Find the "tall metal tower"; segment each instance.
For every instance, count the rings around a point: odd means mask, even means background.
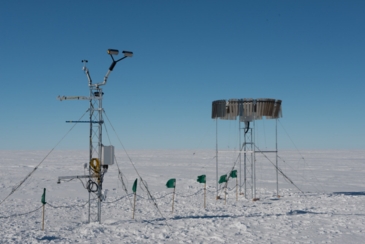
[[[95,220],[101,223],[101,203],[104,197],[102,193],[102,185],[104,176],[108,169],[108,166],[113,164],[114,160],[114,146],[104,146],[102,142],[102,126],[104,122],[103,117],[103,112],[102,101],[104,93],[100,87],[106,84],[109,75],[117,63],[127,57],[132,57],[134,52],[123,51],[124,57],[118,60],[114,60],[113,55],[118,55],[120,51],[113,49],[108,49],[108,53],[111,57],[113,61],[102,83],[92,84],[92,80],[88,69],[86,66],[87,60],[82,60],[84,65],[83,68],[87,76],[89,83],[89,97],[80,96],[78,97],[58,97],[59,101],[70,99],[74,99],[89,100],[89,121],[65,121],[71,123],[89,123],[90,127],[89,140],[89,163],[88,167],[89,171],[89,175],[69,176],[60,176],[58,179],[58,183],[65,179],[88,178],[87,187],[89,194],[88,222],[90,223],[93,219],[90,217],[96,215]],[[92,198],[92,194],[96,194],[97,204],[97,213],[91,213],[91,208],[93,200]]]

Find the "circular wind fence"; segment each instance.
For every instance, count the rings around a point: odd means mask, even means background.
[[[267,119],[276,119],[282,117],[282,108],[281,106],[282,100],[269,99],[265,98],[261,99],[229,99],[228,101],[224,100],[217,100],[212,102],[212,119],[220,118],[226,120],[235,120],[239,118],[241,122],[245,122],[255,120],[260,120],[264,117]]]
[[[263,98],[257,99],[248,98],[244,99],[217,100],[212,102],[212,119],[216,119],[216,178],[217,198],[219,198],[218,185],[219,168],[218,165],[218,118],[225,120],[239,120],[238,127],[239,125],[239,152],[236,159],[227,172],[233,172],[238,166],[239,178],[238,176],[240,182],[239,187],[240,194],[247,196],[249,191],[253,200],[257,200],[256,193],[256,153],[260,153],[272,163],[276,170],[276,181],[277,195],[279,198],[278,173],[282,174],[286,178],[287,178],[278,167],[277,152],[278,154],[277,141],[277,119],[282,118],[282,100]],[[265,117],[267,119],[276,119],[275,128],[275,150],[268,150],[262,151],[256,143],[255,124],[255,120],[261,120]],[[275,163],[271,162],[265,153],[275,153]],[[243,153],[243,159],[244,163],[243,168],[244,175],[241,174],[241,153]],[[243,144],[241,141],[241,130],[243,130]],[[239,124],[244,122],[244,127]],[[250,121],[253,124],[250,126]],[[244,191],[242,194],[242,187]]]

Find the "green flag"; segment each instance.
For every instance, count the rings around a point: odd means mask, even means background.
[[[174,179],[167,180],[169,181],[166,183],[167,188],[175,188],[176,183],[176,179],[172,178]]]
[[[237,178],[237,170],[233,170],[232,172],[231,170],[230,177],[233,178]]]
[[[197,182],[202,183],[206,183],[206,175],[200,175],[202,176],[198,176],[197,181]]]
[[[44,192],[42,196],[41,201],[42,204],[46,204],[45,198],[46,196],[46,188],[44,188]]]
[[[219,184],[226,182],[227,182],[227,175],[223,175],[220,177]]]
[[[137,187],[137,180],[139,179],[136,179],[133,185],[133,188],[132,189],[134,193],[136,193]]]

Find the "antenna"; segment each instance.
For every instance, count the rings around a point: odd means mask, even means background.
[[[90,127],[89,142],[89,163],[85,165],[89,170],[89,175],[67,176],[59,176],[57,183],[61,183],[62,180],[71,179],[88,179],[86,187],[89,193],[89,199],[88,222],[91,223],[91,215],[96,214],[98,223],[101,223],[101,202],[105,199],[105,195],[102,194],[102,186],[105,174],[107,173],[109,165],[113,165],[114,161],[114,146],[105,146],[102,142],[102,126],[104,122],[102,114],[103,113],[102,100],[104,94],[100,86],[105,85],[108,77],[110,73],[113,69],[116,63],[127,57],[132,57],[134,52],[124,51],[124,57],[116,61],[114,60],[113,55],[118,55],[120,51],[113,49],[108,49],[108,53],[111,57],[113,61],[102,83],[92,84],[92,80],[88,69],[86,66],[87,60],[82,60],[84,70],[87,76],[89,83],[89,97],[82,96],[74,97],[57,97],[60,101],[70,99],[89,100],[89,121],[65,121],[68,123],[88,123]],[[96,193],[97,201],[97,213],[91,213],[91,195]]]

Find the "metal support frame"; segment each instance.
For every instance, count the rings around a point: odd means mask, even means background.
[[[275,135],[276,139],[276,152],[275,150],[276,156],[275,155],[276,162],[276,175],[277,191],[277,197],[280,197],[279,192],[278,174],[278,150],[277,135],[277,119],[275,119],[275,133],[276,137]]]
[[[60,184],[61,182],[61,180],[65,180],[78,179],[86,178],[90,178],[90,175],[80,175],[78,176],[62,176],[58,177],[58,179],[57,183]]]
[[[102,123],[90,123],[89,148],[89,162],[91,162],[92,158],[97,158],[101,164],[102,139]],[[90,103],[89,114],[90,121],[103,121],[102,113],[103,111],[102,105],[103,93],[101,88],[97,87],[90,87],[90,97],[99,97],[99,99],[90,99]],[[100,170],[97,181],[98,186],[97,199],[97,221],[101,224],[101,212],[102,190],[103,176],[105,172],[104,168],[100,164]],[[91,196],[92,192],[89,192],[89,201],[88,218],[89,224],[91,221]],[[92,169],[89,165],[89,172],[90,178],[93,174]]]
[[[243,145],[241,143],[241,126],[240,122],[241,123],[239,118],[238,117],[238,121],[239,137],[239,147],[238,147],[240,151],[239,156],[239,191],[241,195],[242,191],[242,184],[241,179],[242,178],[241,171],[241,159],[242,147]]]
[[[253,191],[252,189],[253,195],[252,199],[256,199],[256,162],[255,147],[256,143],[255,142],[256,137],[255,124],[256,119],[255,118],[255,114],[256,100],[254,100],[253,103],[254,108],[253,111],[253,141],[251,145],[252,145],[253,154],[251,154],[252,162],[252,177],[253,181],[252,183]]]
[[[107,168],[102,167],[102,126],[104,122],[102,114],[103,110],[102,105],[103,93],[101,88],[92,86],[89,86],[90,92],[90,97],[83,97],[89,99],[89,121],[65,121],[73,124],[73,122],[78,123],[90,123],[89,146],[89,175],[71,176],[62,176],[58,177],[58,184],[61,180],[70,179],[76,179],[87,178],[89,179],[96,178],[98,189],[96,193],[97,197],[97,212],[95,220],[101,223],[101,211],[102,193],[102,189],[103,177],[107,170]],[[95,173],[91,167],[90,163],[93,158],[95,158],[99,160],[100,171],[98,173],[95,178]],[[92,220],[91,215],[93,215],[91,212],[92,199],[90,195],[94,193],[89,190],[89,191],[88,218],[89,224]],[[62,99],[72,99],[70,98],[63,98]],[[60,97],[57,99],[61,99]]]
[[[218,118],[216,118],[216,197],[218,200]]]
[[[278,172],[278,154],[277,131],[277,119],[275,119],[275,150],[268,150],[262,151],[260,150],[256,150],[255,141],[255,120],[253,120],[253,128],[246,128],[246,123],[244,128],[241,127],[240,120],[239,123],[239,145],[240,150],[239,161],[239,168],[240,172],[239,176],[240,180],[240,193],[242,193],[242,184],[244,187],[244,195],[247,199],[247,176],[249,177],[251,198],[254,199],[256,198],[256,153],[275,153],[276,167],[276,189],[277,197],[280,197],[279,193]],[[242,179],[241,155],[243,152],[243,162],[244,160],[243,171],[244,175]],[[246,131],[247,129],[247,133],[244,133],[243,140],[243,144],[241,144],[241,130]],[[243,178],[243,183],[241,182]]]
[[[244,194],[246,199],[247,197],[247,183],[250,182],[250,186],[251,198],[254,198],[254,185],[255,187],[254,180],[254,152],[253,133],[253,129],[251,128],[243,128],[248,131],[246,132],[248,133],[244,133],[244,143],[243,147],[244,147],[243,151],[244,155]],[[249,177],[249,181],[248,182],[247,177]]]
[[[254,201],[256,198],[256,181],[257,183],[256,174],[256,153],[275,153],[276,163],[276,187],[277,197],[280,197],[279,193],[278,172],[278,154],[277,131],[277,117],[275,120],[275,140],[276,146],[275,150],[267,150],[263,151],[259,150],[256,150],[256,146],[255,141],[256,141],[255,124],[256,117],[255,116],[256,111],[253,108],[252,121],[252,127],[248,128],[246,122],[244,128],[241,127],[241,121],[239,116],[238,130],[239,134],[239,174],[239,187],[240,195],[242,192],[242,186],[244,186],[244,195],[247,200],[247,185],[250,184],[250,189],[251,197]],[[218,196],[218,117],[216,117],[216,178],[217,198]],[[241,130],[244,130],[243,145],[241,137]],[[252,104],[256,109],[257,100],[253,100]],[[244,174],[242,178],[242,152],[243,154],[243,172]],[[249,177],[249,182],[247,178],[247,177]],[[247,131],[247,133],[244,132]]]
[[[114,61],[113,55],[118,55],[119,51],[114,49],[108,49],[108,53],[111,57],[113,61],[102,83],[92,84],[92,82],[88,68],[86,66],[87,60],[80,61],[84,64],[83,69],[87,76],[89,83],[89,97],[80,96],[76,97],[57,97],[60,101],[70,99],[85,100],[89,100],[89,121],[66,121],[70,123],[90,123],[89,146],[89,175],[79,176],[67,176],[59,177],[58,184],[63,179],[86,178],[95,179],[98,187],[96,195],[97,195],[97,221],[101,224],[101,204],[103,196],[102,195],[102,186],[104,174],[107,173],[108,165],[102,165],[102,126],[104,122],[102,114],[103,112],[102,104],[103,94],[101,86],[106,84],[109,74],[113,70],[116,63],[128,57],[132,57],[134,52],[127,51],[123,51],[124,57]],[[89,224],[92,221],[91,216],[91,195],[93,192],[89,189],[88,219]],[[93,159],[98,159],[99,163],[99,167],[93,166],[91,164]]]

